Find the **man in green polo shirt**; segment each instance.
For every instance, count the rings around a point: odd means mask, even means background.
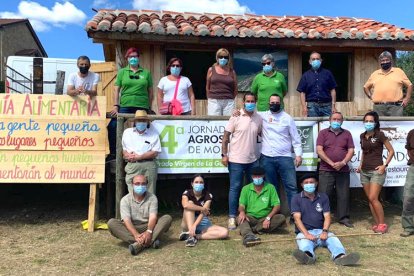
[[[275,187],[271,184],[264,181],[264,177],[265,173],[264,169],[260,167],[252,168],[252,174],[253,182],[243,187],[239,201],[239,214],[238,221],[240,232],[243,238],[243,244],[247,247],[255,245],[255,242],[260,240],[254,233],[260,234],[273,232],[278,228],[285,223],[285,215],[279,214],[280,210],[280,202]]]
[[[253,81],[251,88],[251,92],[256,95],[257,99],[257,111],[265,111],[269,110],[269,99],[272,94],[277,94],[281,99],[282,107],[283,105],[283,99],[287,92],[287,86],[286,81],[284,75],[276,70],[275,62],[273,56],[270,54],[265,54],[262,58],[263,71],[256,75]]]

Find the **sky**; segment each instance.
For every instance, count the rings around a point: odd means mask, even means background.
[[[414,21],[412,17],[414,4],[414,0],[396,0],[392,2],[388,0],[320,0],[316,1],[306,0],[1,0],[0,9],[0,18],[25,18],[29,19],[49,57],[56,58],[76,58],[81,55],[86,55],[95,60],[104,60],[103,48],[101,44],[96,44],[88,37],[84,27],[95,13],[91,8],[98,9],[104,8],[115,9],[144,9],[198,12],[229,13],[234,14],[253,13],[259,15],[273,15],[280,16],[287,15],[338,16],[364,18],[368,18],[410,29],[414,29]]]

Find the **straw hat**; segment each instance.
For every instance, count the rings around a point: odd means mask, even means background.
[[[148,116],[146,111],[144,110],[137,110],[135,114],[134,120],[145,120],[150,121],[150,118]]]

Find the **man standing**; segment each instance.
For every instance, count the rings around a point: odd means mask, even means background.
[[[280,210],[280,201],[274,186],[264,181],[265,171],[260,167],[255,167],[252,171],[253,182],[243,187],[240,197],[239,204],[239,214],[238,221],[241,234],[243,238],[243,244],[247,247],[255,245],[254,241],[259,241],[260,239],[256,237],[254,233],[262,234],[265,233],[271,233],[285,223],[285,215],[279,214]]]
[[[135,114],[134,123],[134,127],[125,129],[122,138],[123,154],[123,158],[128,162],[125,168],[126,175],[125,179],[129,192],[132,193],[132,178],[138,174],[144,174],[148,180],[148,189],[152,194],[156,194],[157,170],[157,166],[155,159],[161,151],[161,146],[158,133],[154,129],[150,127],[150,120],[145,110],[137,110]]]
[[[406,180],[404,188],[403,202],[402,221],[402,226],[404,230],[400,235],[402,237],[407,237],[414,234],[414,128],[408,133],[406,146],[407,152],[409,158],[408,162],[409,168],[406,176]]]
[[[262,120],[256,111],[256,97],[250,93],[245,93],[243,100],[244,106],[240,110],[240,116],[232,116],[229,121],[225,129],[222,142],[222,164],[228,167],[230,180],[229,199],[229,214],[228,229],[232,230],[236,229],[236,220],[239,196],[241,188],[243,184],[243,177],[244,175],[249,183],[252,181],[251,174],[251,170],[257,163],[258,154],[256,149],[257,143],[257,136],[261,132],[262,124]],[[230,149],[227,147],[230,142]],[[232,136],[230,141],[230,135]]]
[[[93,72],[89,71],[90,65],[90,59],[86,56],[80,56],[77,60],[77,65],[80,71],[70,74],[68,79],[67,94],[71,96],[88,95],[92,97],[97,95],[97,85],[99,81],[99,75]]]
[[[354,153],[354,145],[351,133],[341,127],[344,118],[340,112],[335,112],[329,117],[330,127],[322,130],[319,132],[317,140],[317,152],[321,161],[319,171],[319,180],[320,178],[319,192],[326,193],[331,201],[336,190],[337,205],[336,215],[339,222],[347,227],[353,227],[353,226],[349,219],[350,170],[347,164],[351,159]]]
[[[272,94],[269,100],[269,111],[259,113],[263,120],[262,140],[262,144],[260,162],[265,171],[267,181],[275,186],[277,190],[279,183],[279,177],[280,177],[287,193],[288,204],[290,209],[292,196],[297,193],[296,174],[296,167],[300,166],[302,162],[302,153],[301,140],[294,121],[291,116],[281,109],[281,99],[277,94]],[[292,158],[292,146],[296,157]]]
[[[132,184],[134,190],[122,198],[120,204],[121,220],[112,218],[108,222],[108,226],[111,234],[115,237],[130,244],[129,248],[131,255],[137,255],[139,252],[152,245],[157,248],[159,245],[158,239],[159,235],[167,231],[171,225],[172,219],[170,215],[165,215],[157,219],[158,207],[157,197],[153,194],[147,191],[147,181],[145,176],[141,174],[134,176]]]
[[[316,52],[312,52],[309,61],[311,68],[303,74],[296,90],[301,93],[300,97],[302,109],[302,116],[306,117],[315,117],[330,116],[331,113],[336,111],[336,89],[337,85],[332,73],[328,70],[321,67],[322,59],[320,54]]]
[[[403,108],[407,106],[411,97],[413,87],[411,82],[402,69],[392,66],[393,58],[391,52],[385,51],[379,55],[379,63],[381,68],[373,72],[367,81],[364,86],[364,91],[370,100],[371,99],[374,104],[374,110],[381,116],[403,116]],[[403,87],[406,87],[406,97],[403,96]]]
[[[303,176],[300,181],[303,191],[295,196],[292,201],[292,212],[295,222],[296,241],[299,249],[294,251],[293,255],[301,264],[313,264],[316,260],[314,249],[319,246],[328,248],[332,255],[332,259],[336,265],[354,265],[359,261],[360,257],[358,253],[351,253],[347,255],[343,246],[339,239],[331,232],[329,232],[330,222],[331,222],[329,200],[326,194],[316,192],[316,188],[318,184],[317,179],[315,175],[308,174]]]

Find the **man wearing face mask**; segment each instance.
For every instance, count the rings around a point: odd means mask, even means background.
[[[306,117],[317,117],[330,116],[331,113],[336,111],[336,89],[337,85],[332,73],[328,70],[321,67],[322,61],[321,55],[316,52],[312,52],[309,61],[311,68],[303,74],[296,91],[300,92],[300,97],[302,109],[302,116]]]
[[[251,176],[251,171],[253,167],[257,166],[258,153],[256,149],[257,145],[257,138],[262,130],[262,120],[256,111],[256,96],[250,93],[246,93],[243,98],[244,107],[240,109],[240,115],[231,117],[225,129],[222,142],[222,164],[228,167],[230,180],[229,199],[229,214],[228,229],[232,230],[236,229],[236,221],[238,202],[241,189],[243,185],[244,175],[249,183],[252,181]],[[230,150],[228,146],[230,142]]]
[[[354,153],[354,145],[351,133],[347,130],[342,128],[343,118],[342,114],[339,112],[334,112],[329,118],[330,127],[324,129],[319,132],[317,140],[317,152],[321,161],[319,169],[319,179],[320,177],[319,191],[327,194],[331,203],[334,194],[336,193],[337,204],[336,213],[336,217],[339,223],[352,228],[353,226],[349,219],[350,218],[349,214],[350,176],[350,170],[347,164],[351,159]]]
[[[150,192],[147,191],[147,181],[145,176],[141,174],[133,176],[132,187],[132,192],[128,194],[121,199],[120,206],[121,220],[112,218],[108,222],[108,227],[111,234],[115,237],[125,242],[129,243],[129,250],[132,255],[136,255],[143,250],[151,246],[152,244],[153,248],[159,248],[159,235],[165,232],[170,228],[172,220],[171,215],[164,215],[157,219],[158,211],[158,201],[156,196]]]
[[[86,56],[80,56],[77,60],[77,65],[79,69],[79,72],[72,73],[68,78],[67,95],[74,96],[84,95],[88,95],[92,97],[97,95],[97,87],[99,80],[99,75],[93,72],[89,71],[90,65],[90,59]]]
[[[302,264],[313,264],[316,260],[314,249],[318,247],[327,247],[331,253],[334,263],[341,266],[354,265],[359,261],[360,257],[358,253],[354,253],[346,254],[345,249],[340,241],[329,229],[331,221],[329,200],[327,194],[315,192],[318,184],[317,176],[312,174],[307,174],[302,177],[300,181],[303,191],[292,198],[292,213],[294,218],[295,224],[296,241],[298,249],[294,251],[293,256]]]
[[[145,110],[137,110],[135,114],[134,125],[132,128],[127,128],[124,132],[122,138],[123,154],[123,158],[128,162],[125,168],[126,175],[125,179],[129,193],[132,193],[132,178],[138,174],[142,174],[146,176],[148,180],[148,189],[152,194],[156,194],[157,170],[157,166],[155,159],[161,151],[161,146],[158,133],[154,129],[150,127],[150,120]]]
[[[253,182],[243,187],[239,201],[239,214],[238,221],[241,234],[243,238],[243,244],[247,247],[255,245],[255,243],[248,243],[261,240],[254,234],[271,233],[284,224],[285,224],[285,216],[279,213],[280,211],[280,203],[278,195],[274,186],[264,180],[265,173],[263,168],[257,167],[252,170],[252,176]]]
[[[371,99],[374,105],[374,110],[381,116],[403,116],[403,108],[407,106],[410,101],[413,87],[411,82],[408,78],[404,71],[399,68],[392,66],[393,58],[391,52],[385,51],[379,55],[379,63],[381,68],[373,72],[367,81],[364,86],[364,91],[368,98]],[[406,89],[406,94],[404,98],[403,91],[404,86]]]

